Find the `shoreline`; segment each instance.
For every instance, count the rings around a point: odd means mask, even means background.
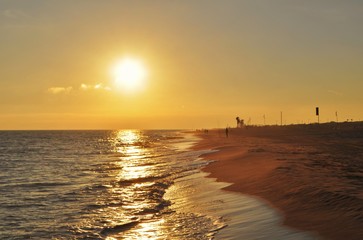
[[[202,155],[201,158],[215,161],[202,170],[210,173],[209,177],[232,184],[224,189],[228,191],[238,192],[260,198],[264,200],[281,213],[284,225],[300,230],[310,232],[327,239],[363,239],[363,193],[362,178],[359,171],[363,165],[363,142],[363,127],[358,129],[344,128],[338,131],[329,127],[319,127],[313,126],[313,130],[302,126],[292,126],[278,127],[254,127],[247,129],[230,129],[230,133],[227,139],[223,130],[215,130],[195,133],[202,139],[193,147],[195,150],[208,149],[219,151]]]

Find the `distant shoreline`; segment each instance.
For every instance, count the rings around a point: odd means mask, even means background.
[[[210,177],[215,177],[219,181],[235,183],[225,189],[261,197],[268,201],[273,206],[281,211],[285,217],[284,224],[298,229],[317,233],[326,239],[363,239],[363,132],[363,122],[341,122],[343,123],[303,124],[295,125],[250,127],[239,129],[230,128],[228,139],[225,134],[225,129],[217,129],[206,131],[198,131],[196,134],[203,139],[193,148],[198,149],[214,149],[220,151],[203,155],[203,158],[216,161],[204,168],[204,171],[211,173]]]

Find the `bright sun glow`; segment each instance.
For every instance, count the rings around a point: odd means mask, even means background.
[[[125,58],[114,65],[112,72],[116,85],[126,92],[140,90],[144,87],[145,83],[145,79],[147,74],[147,72],[142,62],[139,60],[131,58]]]

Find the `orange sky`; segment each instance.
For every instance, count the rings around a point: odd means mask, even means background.
[[[362,104],[363,74],[363,2],[351,0],[287,1],[282,0],[234,1],[203,0],[199,1],[102,1],[90,0],[84,1],[4,0],[0,6],[0,129],[105,129],[128,128],[155,129],[174,128],[204,128],[234,126],[236,115],[253,124],[262,124],[264,114],[268,125],[279,123],[282,110],[285,124],[316,122],[315,107],[320,106],[321,122],[336,120],[336,110],[340,121],[348,119],[363,120]],[[110,71],[115,62],[127,56],[141,60],[148,71],[143,90],[128,93],[116,87]]]

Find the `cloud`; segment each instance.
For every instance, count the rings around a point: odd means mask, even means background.
[[[48,88],[48,92],[54,94],[66,94],[70,93],[73,89],[72,87],[50,87],[52,88]]]
[[[80,87],[81,90],[88,90],[90,87],[90,85],[84,84],[82,83]]]
[[[96,91],[100,90],[109,91],[111,90],[111,88],[107,86],[104,86],[102,83],[96,84],[95,85],[82,83],[79,88],[79,90],[84,91]],[[71,86],[67,87],[51,87],[47,89],[47,92],[53,94],[68,94],[72,91],[77,91],[77,89],[75,89]]]
[[[109,87],[105,86],[101,83],[100,83],[93,85],[86,84],[82,83],[80,87],[80,89],[85,91],[90,90],[105,90],[109,91],[112,89]]]

